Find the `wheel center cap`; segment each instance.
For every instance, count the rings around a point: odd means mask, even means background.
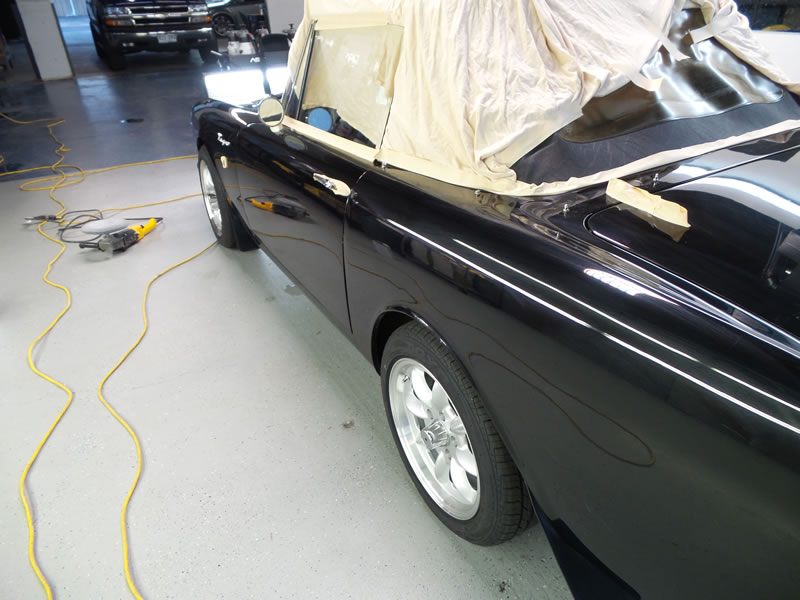
[[[449,435],[446,427],[442,421],[437,420],[421,430],[421,434],[422,440],[428,450],[432,450],[446,445],[449,439]]]

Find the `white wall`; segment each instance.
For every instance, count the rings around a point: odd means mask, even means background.
[[[303,0],[267,0],[271,30],[275,33],[279,33],[288,27],[291,22],[296,29],[302,19],[304,11],[304,4]]]
[[[798,59],[800,56],[800,33],[775,31],[755,31],[754,34],[759,43],[769,52],[774,62],[781,67],[783,71],[787,73],[793,81],[800,82],[800,62]]]
[[[34,60],[42,80],[67,78],[72,77],[73,73],[53,7],[49,0],[19,0],[17,5],[28,42],[32,50]]]

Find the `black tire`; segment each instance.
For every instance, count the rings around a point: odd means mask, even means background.
[[[216,169],[215,164],[207,148],[203,145],[198,152],[198,171],[200,175],[202,184],[202,166],[203,162],[208,169],[216,192],[221,221],[218,228],[208,215],[212,231],[221,245],[228,248],[237,248],[243,251],[247,251],[257,247],[251,235],[241,220],[236,210],[231,203],[221,179]]]
[[[109,68],[114,71],[124,70],[127,67],[125,54],[119,50],[107,49],[105,51],[106,58]]]
[[[106,55],[105,51],[102,45],[99,41],[93,30],[92,35],[93,41],[97,56],[102,59],[105,59]]]
[[[417,322],[412,322],[398,328],[390,337],[383,352],[381,363],[381,380],[385,406],[392,434],[405,466],[419,492],[430,509],[449,529],[466,540],[476,544],[488,546],[505,542],[528,527],[535,517],[524,481],[490,419],[478,394],[460,363],[431,331]],[[401,359],[411,359],[421,364],[442,386],[449,397],[450,403],[463,423],[476,464],[480,479],[480,490],[477,512],[468,519],[457,519],[443,509],[425,488],[412,467],[399,436],[392,410],[389,390],[390,374],[394,365]]]
[[[234,28],[234,22],[227,14],[217,14],[212,17],[212,23],[215,34],[219,37],[224,37]]]

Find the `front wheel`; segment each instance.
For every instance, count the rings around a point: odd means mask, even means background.
[[[106,48],[105,51],[105,57],[111,70],[118,71],[126,69],[127,63],[125,55],[121,50],[117,50]]]
[[[98,39],[97,35],[92,30],[92,37],[95,50],[98,57],[105,60],[106,55],[105,51]]]
[[[445,525],[462,538],[479,545],[493,545],[506,541],[529,525],[533,512],[524,482],[494,427],[477,392],[459,363],[431,331],[413,321],[397,329],[388,340],[381,360],[381,378],[385,405],[393,436],[407,470],[427,505]]]
[[[249,250],[256,247],[247,229],[240,221],[229,201],[223,184],[217,172],[212,158],[207,148],[203,145],[198,152],[198,169],[203,199],[207,215],[213,232],[221,245],[228,248],[238,248],[242,250]]]

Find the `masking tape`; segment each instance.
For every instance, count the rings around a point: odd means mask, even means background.
[[[630,206],[671,224],[686,228],[690,227],[688,220],[688,212],[686,208],[676,203],[663,199],[659,196],[633,186],[620,179],[611,179],[608,184],[606,192],[607,196],[622,203]]]

